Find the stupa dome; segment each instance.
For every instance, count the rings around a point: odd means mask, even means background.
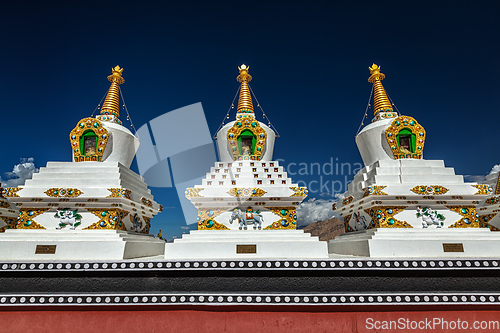
[[[224,125],[218,132],[216,136],[220,160],[222,162],[227,162],[247,160],[262,161],[271,161],[273,154],[275,137],[275,133],[270,127],[259,121],[255,117],[254,108],[248,83],[253,79],[248,73],[249,67],[243,64],[239,69],[240,74],[236,80],[241,83],[236,118],[236,120]]]
[[[139,140],[125,127],[124,127],[119,119],[120,113],[120,92],[119,85],[125,82],[122,76],[123,68],[117,66],[112,69],[112,75],[107,77],[111,84],[109,89],[99,115],[94,118],[89,117],[80,120],[74,129],[70,132],[70,138],[74,162],[96,161],[99,162],[118,162],[128,168],[131,164],[139,145]]]
[[[422,159],[425,140],[425,129],[413,118],[408,116],[400,115],[393,110],[393,106],[381,82],[385,78],[384,74],[380,72],[380,66],[374,64],[369,68],[371,76],[367,80],[373,84],[373,103],[374,117],[371,124],[364,127],[356,136],[356,144],[366,167],[375,162],[385,160],[408,159]]]

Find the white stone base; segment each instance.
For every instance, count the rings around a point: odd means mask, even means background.
[[[188,234],[183,235],[182,239],[175,239],[173,243],[167,243],[165,249],[165,259],[225,259],[302,258],[328,258],[327,242],[319,241],[318,237],[311,237],[309,233],[305,233],[301,230],[245,230],[241,231],[237,230],[195,230]],[[256,245],[256,253],[236,253],[237,245]]]
[[[31,230],[9,229],[4,233],[0,234],[0,260],[120,260],[163,255],[165,242],[150,235],[114,230]],[[35,254],[37,245],[56,245],[55,254]]]
[[[500,257],[500,232],[493,232],[485,228],[443,229],[390,229],[380,228],[357,232],[352,232],[338,236],[327,244],[330,254],[339,254],[372,257],[485,257]],[[462,243],[464,252],[444,252],[443,243]]]

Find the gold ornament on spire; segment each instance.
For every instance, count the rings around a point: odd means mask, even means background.
[[[117,66],[112,69],[112,74],[106,78],[112,83],[109,89],[101,110],[100,115],[114,115],[117,119],[119,116],[120,103],[119,98],[119,85],[124,83],[126,81],[122,77],[123,68]]]
[[[240,93],[238,102],[237,115],[244,114],[248,114],[252,117],[254,112],[253,105],[251,95],[248,84],[252,80],[252,76],[248,74],[249,67],[242,63],[241,67],[238,67],[240,73],[236,80],[241,83]]]
[[[496,194],[500,194],[500,171],[499,173],[496,186],[495,193]]]
[[[374,84],[374,90],[373,94],[374,98],[374,114],[377,118],[379,112],[392,112],[393,110],[392,105],[381,82],[385,78],[384,74],[380,72],[380,66],[373,64],[369,69],[371,75],[368,80],[369,82]]]

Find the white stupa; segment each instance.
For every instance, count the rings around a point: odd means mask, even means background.
[[[5,218],[8,214],[2,211],[1,220],[5,224],[0,226],[6,232],[0,235],[0,259],[6,260],[13,259],[108,259],[113,260],[162,255],[164,251],[164,242],[149,235],[150,220],[163,209],[154,200],[143,178],[129,169],[140,141],[119,121],[120,99],[119,85],[124,82],[121,68],[116,65],[108,79],[112,83],[99,114],[96,118],[85,118],[80,120],[70,134],[70,142],[73,155],[73,162],[50,162],[22,186],[5,188],[4,195],[19,212],[16,219]]]
[[[345,193],[342,202],[333,206],[334,210],[344,218],[346,234],[330,242],[329,249],[332,253],[379,257],[430,256],[488,256],[500,254],[500,249],[496,243],[500,238],[500,234],[491,232],[488,223],[492,216],[478,210],[478,205],[492,193],[493,189],[489,184],[465,183],[462,175],[456,175],[453,168],[445,167],[444,160],[424,160],[423,155],[426,133],[423,126],[410,116],[400,115],[394,111],[381,82],[386,76],[380,72],[380,67],[374,64],[371,68],[369,82],[373,83],[374,107],[374,117],[372,123],[364,127],[356,137],[356,142],[364,163],[365,167],[356,174]]]
[[[186,189],[186,196],[198,209],[198,229],[166,246],[165,258],[280,258],[293,257],[300,258],[313,257],[324,258],[328,256],[326,244],[300,230],[296,230],[297,222],[296,209],[307,195],[307,189],[293,184],[277,161],[273,161],[273,153],[275,133],[272,129],[256,119],[251,95],[248,83],[252,78],[248,73],[248,66],[242,65],[239,69],[240,75],[236,78],[241,84],[236,119],[222,127],[217,134],[217,143],[220,161],[215,164],[200,185]]]

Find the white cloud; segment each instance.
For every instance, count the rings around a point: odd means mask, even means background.
[[[336,199],[336,200],[332,202],[332,203],[336,201],[340,201],[340,200],[344,199],[344,193],[335,193],[334,196]]]
[[[490,172],[486,175],[464,175],[464,177],[465,181],[470,182],[475,182],[480,184],[486,182],[487,175],[492,175],[493,174],[500,172],[500,164],[498,164],[493,166]]]
[[[480,184],[485,182],[486,180],[486,176],[484,175],[464,175],[464,180],[467,182],[471,182]]]
[[[493,167],[491,170],[489,174],[490,174],[490,175],[495,173],[500,172],[500,164],[498,164],[494,166]]]
[[[332,209],[332,204],[338,201],[337,199],[332,199],[328,200],[312,198],[307,201],[301,203],[297,209],[298,221],[299,226],[305,226],[311,223],[318,221],[323,221],[333,217],[334,213]]]
[[[30,158],[24,158],[20,159],[20,163],[14,166],[12,172],[5,173],[7,179],[0,178],[0,182],[3,187],[16,187],[24,184],[27,179],[31,179],[34,173],[38,173],[39,169],[35,167],[34,158]]]

